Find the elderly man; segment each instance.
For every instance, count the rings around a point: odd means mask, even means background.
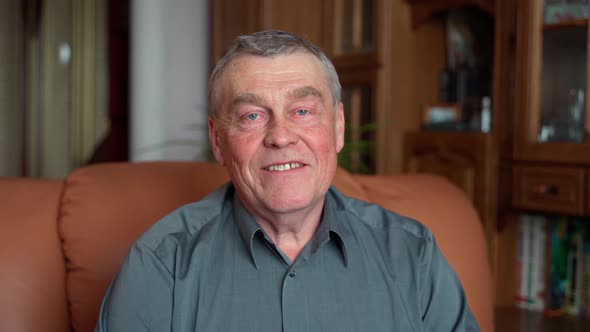
[[[468,306],[459,280],[440,252],[429,230],[419,223],[377,206],[347,197],[330,185],[337,166],[337,154],[344,145],[344,118],[338,78],[333,66],[320,49],[296,35],[279,31],[265,31],[238,38],[213,71],[210,81],[210,106],[209,135],[215,157],[226,168],[232,181],[201,201],[180,208],[157,223],[134,244],[122,268],[105,297],[97,327],[99,331],[389,331],[478,331],[478,326]]]

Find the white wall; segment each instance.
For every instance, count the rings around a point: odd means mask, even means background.
[[[134,161],[147,160],[189,160],[202,159],[208,146],[207,131],[207,83],[209,71],[209,15],[208,0],[132,0],[131,39],[131,97],[130,159]]]

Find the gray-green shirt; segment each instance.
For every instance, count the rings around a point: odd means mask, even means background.
[[[201,201],[180,208],[158,222],[133,245],[126,260],[104,299],[97,327],[99,332],[132,331],[210,331],[220,332],[243,331],[269,332],[320,331],[403,331],[480,331],[467,303],[460,281],[439,250],[430,231],[418,222],[398,215],[379,206],[347,197],[333,187],[327,192],[322,220],[315,236],[293,263],[276,247],[235,195],[233,186],[229,183]]]

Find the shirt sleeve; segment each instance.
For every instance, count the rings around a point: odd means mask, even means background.
[[[173,284],[173,278],[171,273],[153,251],[136,243],[131,249],[119,273],[110,286],[103,301],[95,331],[99,332],[158,331],[171,331],[171,325]]]
[[[421,299],[422,318],[424,331],[433,331],[448,332],[452,331],[463,332],[481,331],[473,315],[467,303],[464,291],[460,281],[454,271],[440,251],[431,233],[426,238],[422,254],[421,275]]]

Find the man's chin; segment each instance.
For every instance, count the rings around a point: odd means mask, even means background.
[[[308,208],[313,208],[315,204],[314,200],[308,195],[294,196],[284,197],[280,197],[280,195],[275,195],[266,199],[266,207],[271,211],[278,214],[285,214],[292,213],[304,210]]]
[[[287,213],[299,211],[308,207],[311,205],[309,201],[305,200],[295,200],[297,201],[289,200],[271,200],[267,205],[268,208],[276,213]]]

